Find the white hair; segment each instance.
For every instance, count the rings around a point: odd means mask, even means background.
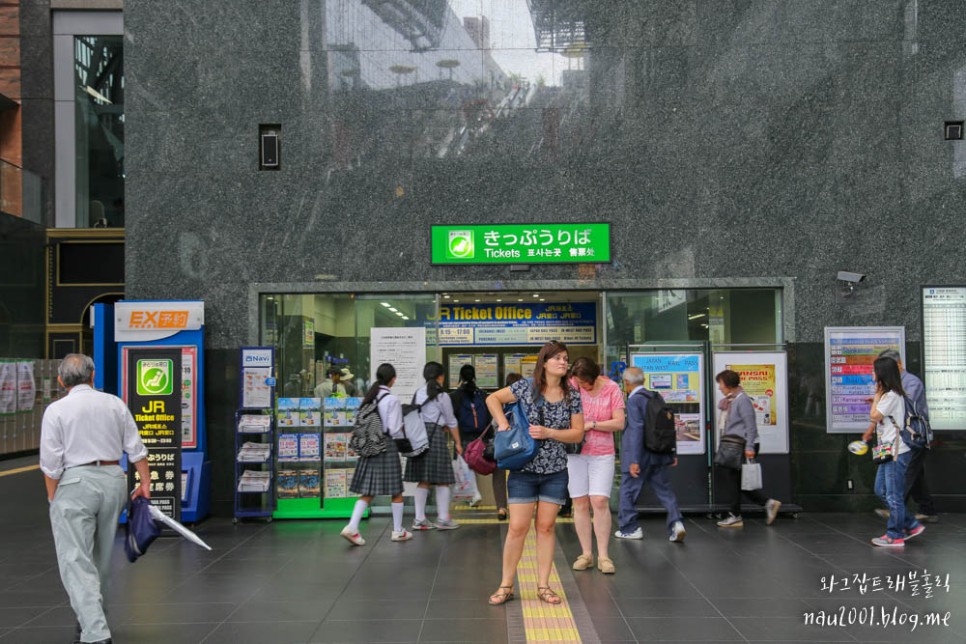
[[[643,385],[644,381],[644,372],[640,367],[628,367],[623,371],[622,378],[624,381],[631,385]]]
[[[72,353],[65,356],[58,368],[58,374],[64,385],[68,389],[77,385],[90,383],[94,372],[95,366],[93,360],[84,354]]]

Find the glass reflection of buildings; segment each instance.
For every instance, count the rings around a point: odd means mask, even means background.
[[[483,135],[499,112],[524,96],[519,83],[515,85],[491,56],[488,19],[479,17],[458,18],[446,0],[328,0],[324,17],[328,82],[333,130],[334,166],[345,169],[376,152],[382,158],[391,155],[439,159],[468,153],[474,140]]]

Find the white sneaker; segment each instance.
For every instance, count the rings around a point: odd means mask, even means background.
[[[482,496],[477,492],[468,503],[470,507],[475,507],[479,506],[482,500]]]
[[[339,534],[346,539],[351,543],[356,546],[362,546],[366,543],[365,539],[361,537],[361,534],[357,531],[352,531],[348,525]]]
[[[717,527],[730,528],[739,528],[743,527],[743,520],[741,516],[736,516],[730,513],[729,516],[722,520],[717,522]]]
[[[441,520],[443,519],[438,519],[435,523],[435,527],[439,530],[453,530],[459,528],[461,525],[451,519]]]
[[[782,503],[775,499],[770,499],[765,503],[766,517],[766,525],[771,525],[775,520]]]
[[[669,537],[669,541],[675,543],[683,543],[686,536],[686,531],[682,521],[676,521],[672,526],[671,533]]]
[[[400,531],[391,531],[391,541],[397,542],[409,540],[413,538],[412,533],[404,529]]]
[[[412,530],[417,531],[426,531],[431,530],[436,528],[428,519],[422,519],[420,520],[415,520],[412,526]]]
[[[637,529],[629,533],[626,533],[618,529],[615,533],[615,537],[619,539],[638,540],[643,539],[643,531],[641,527],[638,527]]]

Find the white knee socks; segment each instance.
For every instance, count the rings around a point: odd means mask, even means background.
[[[394,502],[391,505],[393,521],[393,531],[398,532],[404,531],[402,523],[404,504],[401,502],[398,503]]]
[[[426,509],[429,493],[429,488],[417,487],[414,495],[415,515],[415,521],[421,521],[426,520]]]
[[[449,506],[450,502],[450,487],[446,485],[438,485],[436,488],[436,493],[437,515],[440,520],[448,521],[450,518],[450,510]]]
[[[368,504],[365,500],[360,499],[356,501],[348,526],[353,533],[357,533],[359,528],[360,523]]]

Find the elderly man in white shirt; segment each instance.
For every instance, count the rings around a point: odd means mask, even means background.
[[[58,382],[69,391],[67,396],[49,405],[43,417],[40,448],[40,467],[44,475],[50,507],[49,512],[62,581],[78,620],[80,642],[112,642],[103,607],[103,591],[108,580],[110,562],[119,516],[126,503],[126,477],[118,462],[124,452],[140,476],[140,484],[133,495],[150,498],[150,476],[147,454],[130,411],[118,397],[93,390],[94,362],[83,354],[68,354],[58,368]]]

